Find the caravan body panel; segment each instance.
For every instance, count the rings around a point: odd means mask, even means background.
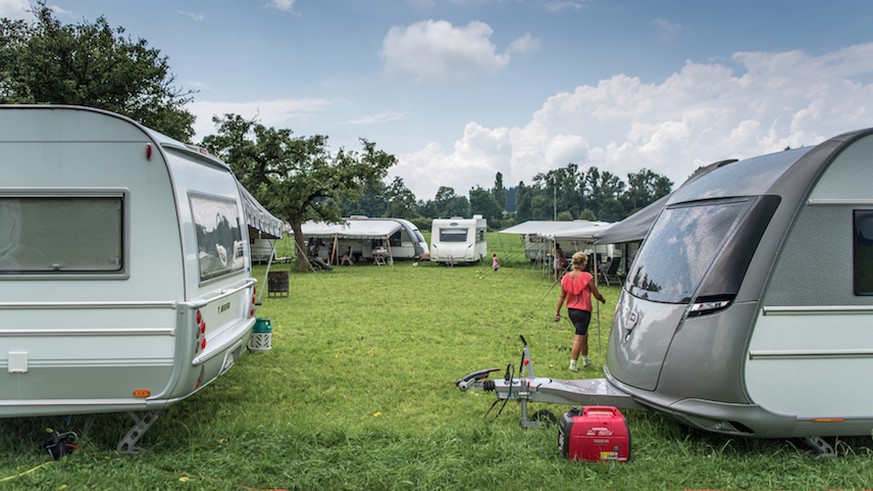
[[[226,371],[241,354],[254,321],[251,309],[253,292],[242,204],[235,180],[226,165],[120,116],[97,110],[67,106],[0,106],[0,165],[5,176],[0,193],[0,417],[157,409],[191,394]]]
[[[625,283],[611,331],[606,371],[609,382],[633,395],[639,402],[669,413],[688,424],[707,430],[755,437],[780,437],[867,434],[873,429],[873,391],[850,375],[873,370],[873,330],[864,328],[873,320],[873,251],[873,205],[873,131],[867,130],[838,136],[815,147],[792,150],[723,165],[675,191],[647,236]]]
[[[470,219],[455,217],[448,219],[434,219],[432,223],[432,230],[430,251],[431,261],[454,264],[459,263],[472,263],[481,261],[487,254],[487,221],[480,215],[476,215]]]

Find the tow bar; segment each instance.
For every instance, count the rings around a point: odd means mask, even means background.
[[[519,378],[514,378],[512,363],[507,366],[503,379],[489,380],[490,373],[500,372],[500,367],[476,371],[456,381],[455,385],[463,392],[470,390],[479,390],[496,393],[497,401],[519,400],[521,407],[521,426],[525,428],[539,428],[549,423],[555,423],[557,418],[549,411],[538,411],[528,418],[528,402],[537,402],[589,406],[609,406],[628,409],[647,409],[638,403],[628,394],[611,385],[605,378],[591,379],[565,380],[536,377],[528,345],[524,335],[519,335],[523,348]],[[524,377],[525,368],[527,372]]]

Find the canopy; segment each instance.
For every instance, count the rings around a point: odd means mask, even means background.
[[[575,228],[564,229],[546,233],[541,233],[540,236],[553,240],[567,239],[582,240],[592,242],[601,234],[610,229],[613,224],[604,222],[589,222],[588,226],[578,226]]]
[[[370,220],[350,220],[337,224],[330,224],[323,222],[318,222],[308,221],[302,225],[302,234],[308,237],[335,238],[344,239],[381,239],[389,237],[401,229],[402,225],[396,221],[368,219]]]
[[[640,241],[644,239],[655,220],[665,206],[670,194],[664,196],[605,230],[596,238],[596,243],[610,243],[614,244],[627,242]]]
[[[586,220],[566,221],[554,221],[530,220],[503,230],[498,233],[535,235],[544,236],[549,236],[565,230],[571,230],[584,228],[594,226],[596,222],[591,222]]]
[[[243,205],[246,221],[250,229],[256,230],[262,238],[278,239],[282,237],[283,228],[283,222],[279,219],[275,217],[268,211],[237,181],[237,185],[243,200]]]

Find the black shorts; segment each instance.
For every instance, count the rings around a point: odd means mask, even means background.
[[[568,308],[568,315],[575,328],[576,334],[582,336],[587,335],[591,317],[591,312],[584,310]]]

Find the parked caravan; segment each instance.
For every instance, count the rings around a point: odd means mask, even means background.
[[[341,265],[344,257],[350,259],[349,263],[355,264],[364,261],[373,261],[374,254],[385,256],[395,259],[408,259],[424,257],[428,254],[427,244],[417,227],[409,221],[396,218],[371,218],[360,216],[345,218],[339,223],[332,223],[308,221],[302,224],[302,233],[308,245],[317,244],[317,254],[323,261]]]
[[[863,375],[873,371],[873,171],[873,128],[840,135],[812,148],[802,148],[724,164],[687,183],[671,195],[640,248],[621,293],[609,338],[606,379],[641,404],[667,412],[691,426],[720,433],[756,437],[801,437],[822,450],[832,451],[820,436],[869,435],[873,427],[873,391]]]
[[[470,219],[455,217],[447,219],[434,219],[432,223],[432,230],[430,251],[431,255],[431,261],[451,264],[479,262],[487,253],[487,220],[480,215],[475,215]]]
[[[396,222],[401,227],[388,237],[388,243],[385,247],[390,246],[392,257],[396,259],[417,259],[422,257],[426,257],[430,254],[427,242],[417,227],[411,222],[407,220],[399,218],[385,217],[375,218],[356,216],[352,216],[347,220],[352,221],[359,220]]]
[[[116,114],[82,107],[0,105],[0,168],[4,177],[0,190],[0,417],[17,417],[129,411],[137,423],[119,444],[120,451],[132,451],[159,411],[195,393],[229,370],[245,351],[255,318],[255,280],[250,277],[249,227],[262,210],[251,209],[230,169],[221,161]],[[273,232],[281,236],[281,222],[274,219]]]

